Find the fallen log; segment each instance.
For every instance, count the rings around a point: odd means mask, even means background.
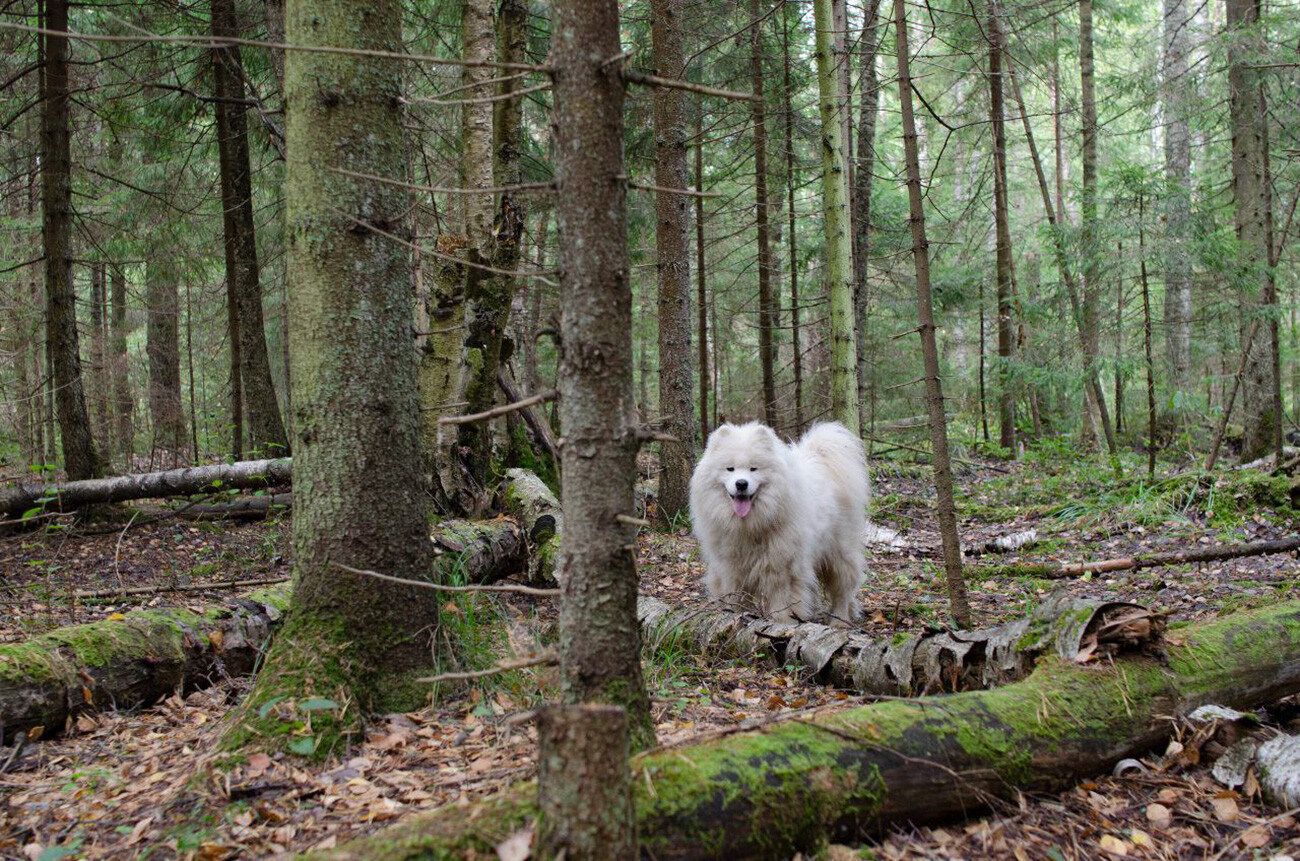
[[[113,503],[146,498],[162,498],[186,494],[210,493],[226,489],[257,489],[291,484],[291,457],[193,467],[156,472],[51,484],[30,484],[0,489],[0,519],[18,518],[37,510],[41,512],[52,510],[64,511],[87,505]]]
[[[529,580],[534,583],[555,584],[555,571],[563,527],[563,515],[558,500],[546,484],[534,473],[526,469],[515,468],[507,470],[502,488],[503,508],[522,524],[533,550],[530,555]]]
[[[0,725],[6,735],[40,726],[46,735],[58,733],[81,712],[135,708],[153,703],[175,691],[197,689],[225,677],[251,673],[266,641],[289,606],[290,584],[284,584],[204,610],[181,607],[150,608],[111,616],[104,620],[58,629],[19,643],[0,645]],[[444,578],[451,578],[454,568],[467,582],[490,583],[525,569],[526,545],[520,526],[508,519],[481,522],[453,521],[440,524],[430,537],[439,551],[435,564]],[[138,590],[115,590],[114,595],[125,595]]]
[[[1057,791],[1089,776],[1107,773],[1118,760],[1144,754],[1169,736],[1172,716],[1212,701],[1243,709],[1300,691],[1300,602],[1291,602],[1181,630],[1166,640],[1166,660],[1143,656],[1086,666],[1049,657],[1024,681],[994,690],[878,703],[816,717],[790,720],[636,757],[632,762],[637,823],[645,858],[777,859],[816,851],[830,839],[838,843],[867,838],[904,823],[929,824],[966,817],[1017,791]],[[452,807],[413,817],[396,826],[311,857],[337,859],[491,858],[497,843],[532,823],[537,814],[536,784],[518,784],[470,808]]]
[[[184,505],[173,512],[177,517],[189,520],[213,520],[252,521],[264,519],[273,512],[282,512],[292,508],[293,492],[285,492],[258,496],[243,496],[222,502],[210,503],[192,503]]]
[[[178,690],[194,689],[223,677],[250,673],[271,630],[289,606],[289,586],[263,590],[206,611],[177,608],[139,610],[95,622],[58,629],[20,643],[0,646],[0,716],[6,737],[40,726],[46,736],[60,732],[80,713],[134,707],[155,702]]]
[[[1209,547],[1197,547],[1176,551],[1144,554],[1084,563],[1061,564],[1057,563],[1017,563],[994,566],[982,566],[976,570],[979,576],[1025,576],[1043,579],[1068,579],[1092,573],[1103,573],[1191,563],[1219,561],[1254,556],[1285,553],[1300,550],[1300,535],[1286,538],[1236,545]]]
[[[1075,663],[1149,647],[1163,630],[1163,619],[1138,604],[1079,599],[1062,592],[1048,597],[1030,616],[982,631],[926,630],[879,639],[841,628],[814,623],[786,624],[709,605],[692,609],[671,606],[647,595],[637,600],[644,641],[653,648],[666,642],[689,643],[693,652],[707,658],[746,658],[762,653],[777,667],[795,666],[826,683],[867,694],[906,696],[989,688],[1024,679],[1043,656],[1052,655]]]

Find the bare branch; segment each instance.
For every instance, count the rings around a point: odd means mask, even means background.
[[[754,95],[715,88],[680,80],[664,78],[658,76],[625,69],[622,74],[624,79],[628,82],[647,86],[677,89],[704,95],[739,101],[755,101]]]
[[[523,399],[519,401],[501,406],[482,412],[468,415],[444,417],[438,420],[438,424],[456,425],[465,424],[492,419],[539,404],[553,400],[559,394],[554,390],[550,390]]]
[[[431,589],[437,591],[468,593],[483,592],[510,593],[542,597],[558,597],[562,592],[558,589],[547,589],[523,586],[507,585],[483,585],[453,586],[424,581],[401,578],[367,569],[359,569],[337,562],[331,563],[341,569],[356,574],[409,586]]]
[[[416,679],[422,683],[435,683],[447,681],[474,679],[516,670],[539,666],[553,666],[559,663],[557,654],[553,651],[547,651],[530,658],[500,662],[492,667],[482,670],[459,672],[452,672]]]

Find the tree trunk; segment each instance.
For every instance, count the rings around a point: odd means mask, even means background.
[[[1059,114],[1056,146],[1057,154],[1057,203],[1053,203],[1035,141],[1026,105],[1020,90],[1014,67],[1008,56],[1004,54],[1013,95],[1018,105],[1026,139],[1052,237],[1052,246],[1061,278],[1065,285],[1082,351],[1087,354],[1087,329],[1078,289],[1064,244],[1063,227],[1066,222],[1063,198],[1062,172],[1064,164],[1059,136]],[[1105,412],[1105,403],[1095,367],[1085,370],[1084,382],[1088,396],[1092,397],[1102,411],[1107,431],[1107,440],[1116,473],[1120,473],[1117,446]]]
[[[1079,0],[1079,50],[1081,93],[1082,139],[1081,240],[1083,254],[1081,314],[1083,356],[1085,371],[1092,381],[1089,385],[1109,451],[1118,471],[1118,449],[1103,390],[1096,382],[1099,351],[1099,314],[1101,290],[1097,225],[1097,117],[1095,87],[1092,15],[1094,0]]]
[[[406,218],[411,202],[404,188],[333,173],[342,152],[350,170],[399,180],[407,174],[401,102],[403,62],[369,53],[402,51],[402,6],[395,0],[289,0],[286,41],[295,45],[356,49],[357,53],[289,52],[286,70],[286,99],[289,104],[287,205],[292,351],[295,358],[292,394],[295,462],[294,591],[291,616],[283,636],[276,639],[240,717],[222,741],[228,751],[285,744],[274,710],[262,714],[261,707],[278,697],[320,696],[357,705],[345,714],[318,713],[313,754],[324,757],[342,737],[356,731],[365,713],[413,708],[426,700],[427,687],[415,681],[433,665],[439,601],[433,591],[361,577],[340,569],[335,562],[411,579],[426,576],[431,562],[424,487],[420,477],[419,423],[411,339],[411,262],[406,248],[376,230],[409,239]]]
[[[847,110],[847,103],[841,103],[833,45],[834,28],[832,0],[814,0],[814,13],[822,145],[823,204],[825,225],[827,278],[830,312],[831,356],[831,417],[857,434],[860,426],[858,405],[857,358],[854,306],[853,244],[849,188],[849,164],[841,110]]]
[[[538,712],[538,800],[539,816],[536,857],[543,859],[566,859],[570,861],[635,861],[638,857],[633,803],[628,763],[629,739],[627,712],[622,707],[596,704],[562,705],[550,704]]]
[[[696,139],[694,171],[696,192],[701,192],[695,199],[697,302],[698,356],[700,419],[700,443],[704,445],[710,434],[709,410],[710,380],[710,368],[708,346],[708,314],[706,275],[705,223],[703,164],[703,136],[702,119],[704,110],[702,105],[697,105],[695,135]]]
[[[1190,242],[1192,238],[1191,203],[1189,95],[1192,91],[1189,76],[1189,21],[1186,0],[1163,0],[1164,59],[1161,94],[1163,99],[1165,188],[1164,192],[1165,236],[1164,256],[1166,352],[1176,412],[1182,412],[1179,395],[1189,396],[1192,389],[1190,351],[1192,310],[1191,257]]]
[[[688,232],[689,219],[688,200],[684,194],[660,190],[655,192],[658,294],[659,405],[662,430],[677,440],[661,442],[658,500],[658,512],[663,523],[674,525],[687,510],[690,478],[695,459],[691,335],[691,307]],[[687,172],[685,93],[679,89],[657,88],[654,93],[655,183],[661,189],[685,189],[689,186]],[[684,79],[684,29],[682,0],[651,0],[653,60],[657,75],[674,79]]]
[[[1139,272],[1143,306],[1144,342],[1144,353],[1146,368],[1146,389],[1148,405],[1148,478],[1153,481],[1155,474],[1157,429],[1156,402],[1152,345],[1152,323],[1150,303],[1150,296],[1145,255],[1144,198],[1139,197]]]
[[[960,627],[970,627],[972,619],[962,572],[961,552],[957,527],[945,412],[939,367],[930,283],[928,251],[916,129],[912,105],[912,81],[909,69],[907,31],[904,0],[894,0],[900,100],[908,185],[910,216],[923,358],[937,501],[936,513],[943,546],[946,580],[952,614]]]
[[[871,292],[869,287],[873,177],[875,166],[875,137],[880,91],[876,67],[881,29],[888,23],[879,18],[880,0],[866,0],[862,27],[859,83],[860,89],[860,111],[858,120],[854,202],[855,250],[855,293],[854,297],[857,357],[859,418],[860,428],[870,426],[869,405],[870,401],[869,382],[873,364],[869,340],[869,316],[871,308]]]
[[[147,352],[149,363],[149,405],[153,426],[151,453],[161,450],[168,455],[168,461],[174,466],[181,460],[185,444],[185,427],[182,406],[180,375],[178,274],[169,256],[177,251],[170,240],[170,228],[156,223],[150,231],[147,243],[146,285],[147,329]]]
[[[90,338],[91,342],[90,355],[90,410],[97,451],[106,453],[112,450],[111,437],[111,424],[108,419],[107,393],[105,361],[105,315],[107,278],[105,264],[100,260],[91,265]]]
[[[493,97],[519,88],[517,80],[506,80],[499,89],[494,83],[499,74],[490,64],[496,56],[495,0],[470,0],[463,5],[463,51],[465,59],[486,64],[464,69],[465,96],[469,101],[463,106],[463,167],[466,186],[480,193],[465,196],[469,261],[465,267],[465,330],[463,362],[465,413],[489,411],[496,401],[497,376],[514,288],[512,276],[486,270],[484,266],[503,271],[514,271],[518,264],[525,217],[519,201],[512,193],[495,194],[489,190],[495,185],[518,184],[522,105],[518,96],[491,101]],[[465,467],[462,476],[461,507],[474,513],[486,508],[493,463],[492,425],[489,421],[458,425],[458,450]],[[525,10],[514,0],[501,8],[501,61],[510,62],[507,53],[522,61]]]
[[[57,484],[30,484],[0,489],[0,519],[15,519],[32,507],[47,505],[57,510],[71,510],[84,505],[113,503],[145,498],[159,498],[187,494],[210,493],[225,489],[255,489],[289,484],[291,480],[291,459],[249,461],[184,468],[158,472],[74,481]]]
[[[92,436],[84,392],[74,296],[73,274],[69,66],[69,39],[52,33],[68,31],[68,0],[47,0],[45,48],[42,136],[43,226],[46,298],[46,323],[52,382],[67,476],[75,480],[99,475],[101,464]]]
[[[791,314],[791,348],[794,394],[794,414],[793,435],[800,436],[805,425],[803,387],[803,362],[801,338],[798,277],[800,266],[796,225],[795,187],[794,93],[791,78],[790,41],[792,30],[798,30],[796,21],[792,20],[792,11],[797,13],[797,8],[786,2],[782,9],[783,106],[784,110],[787,207]]]
[[[1269,322],[1272,305],[1267,280],[1268,249],[1266,223],[1265,160],[1266,118],[1261,111],[1261,72],[1251,64],[1257,62],[1259,17],[1258,0],[1228,0],[1226,22],[1229,31],[1228,74],[1232,136],[1232,165],[1234,218],[1237,240],[1238,291],[1241,298],[1242,342],[1248,321],[1258,318]],[[1274,392],[1270,338],[1257,336],[1247,349],[1243,386],[1242,416],[1244,425],[1242,459],[1248,461],[1265,455],[1274,448],[1275,437]]]
[[[1011,365],[1014,357],[1014,340],[1012,314],[1012,257],[1007,190],[1007,160],[1004,120],[1003,77],[1003,47],[996,3],[989,0],[989,58],[990,106],[994,161],[994,196],[996,251],[998,377],[999,443],[1013,460],[1016,455],[1015,404]]]
[[[275,455],[288,455],[289,445],[271,375],[265,332],[252,191],[245,88],[241,52],[236,44],[214,50],[214,78],[217,97],[215,108],[220,160],[228,284],[233,285],[232,295],[237,307],[230,316],[237,324],[230,334],[232,347],[238,342],[239,382],[242,387],[242,404],[247,413],[249,446],[254,452]],[[234,0],[211,0],[213,38],[232,38],[240,36]]]
[[[618,7],[614,0],[556,0],[552,7],[552,65],[556,69],[554,123],[561,282],[561,356],[558,379],[560,413],[564,431],[562,500],[567,524],[557,572],[563,591],[559,623],[563,694],[567,703],[602,702],[626,707],[633,749],[642,749],[653,743],[653,727],[640,664],[639,632],[635,612],[637,576],[632,545],[635,529],[616,517],[633,514],[638,436],[632,383],[631,296],[627,258],[623,140],[624,85],[618,65],[607,61],[620,53]]]
[[[443,257],[431,262],[426,311],[429,328],[419,355],[418,367],[423,463],[431,482],[434,499],[444,515],[452,513],[459,507],[456,503],[460,462],[455,450],[459,426],[440,424],[439,419],[459,414],[464,404],[462,355],[465,336],[465,317],[463,264],[446,258],[463,254],[466,246],[465,237],[452,233],[444,233],[436,239],[436,249]]]
[[[1292,602],[1190,628],[1166,643],[1167,660],[1134,656],[1091,667],[1049,658],[1026,680],[997,690],[876,703],[816,718],[791,720],[656,753],[636,761],[632,782],[642,851],[655,858],[782,859],[799,852],[813,854],[831,838],[851,841],[887,833],[894,827],[962,819],[986,808],[991,798],[1014,798],[1017,792],[1057,791],[1110,770],[1121,758],[1140,756],[1165,742],[1174,725],[1168,718],[1210,703],[1241,709],[1269,703],[1300,690],[1300,643],[1293,633],[1300,620],[1300,606]],[[532,821],[536,813],[533,784],[522,784],[469,809],[435,811],[321,855],[335,861],[383,858],[466,857],[471,850],[489,855],[500,840]]]
[[[752,112],[755,182],[755,216],[757,235],[757,256],[759,299],[759,355],[762,377],[763,421],[775,428],[779,423],[777,412],[775,375],[775,329],[779,325],[778,312],[770,281],[772,267],[768,212],[766,110],[763,59],[762,26],[764,19],[761,0],[750,0],[751,40],[750,68],[753,93]]]
[[[119,265],[113,268],[111,283],[111,337],[113,398],[116,423],[116,440],[126,471],[130,471],[134,448],[134,396],[131,389],[126,317],[126,278]]]

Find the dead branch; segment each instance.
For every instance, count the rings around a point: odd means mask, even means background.
[[[482,670],[444,673],[435,676],[416,679],[422,683],[436,683],[448,681],[473,679],[485,677],[515,670],[539,666],[548,666],[559,665],[558,655],[553,651],[548,651],[530,658],[499,662],[492,667]]]
[[[458,425],[490,420],[552,400],[559,394],[554,390],[549,390],[513,403],[496,407],[480,413],[458,416],[445,417],[438,420],[438,424]]]
[[[1059,565],[1052,563],[1026,563],[998,566],[985,570],[986,573],[995,573],[1006,576],[1029,576],[1044,579],[1068,579],[1092,573],[1102,573],[1192,563],[1219,561],[1254,556],[1277,554],[1300,550],[1300,535],[1292,537],[1248,544],[1182,550],[1138,555],[1090,562]]]
[[[424,581],[401,578],[372,570],[355,568],[335,561],[334,566],[352,573],[409,586],[431,589],[437,591],[469,593],[477,592],[513,593],[541,597],[558,597],[562,592],[558,589],[549,589],[512,585],[482,585],[454,586]]]

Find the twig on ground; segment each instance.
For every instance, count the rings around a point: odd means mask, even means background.
[[[531,658],[500,662],[492,667],[481,670],[445,673],[434,676],[416,679],[422,683],[438,683],[447,681],[475,679],[520,669],[548,665],[555,665],[559,663],[558,655],[552,651],[547,651]]]
[[[562,590],[513,585],[478,585],[454,586],[397,577],[372,570],[355,568],[338,562],[331,563],[341,569],[356,574],[410,586],[448,592],[488,592],[511,593],[543,597],[558,597]]]

